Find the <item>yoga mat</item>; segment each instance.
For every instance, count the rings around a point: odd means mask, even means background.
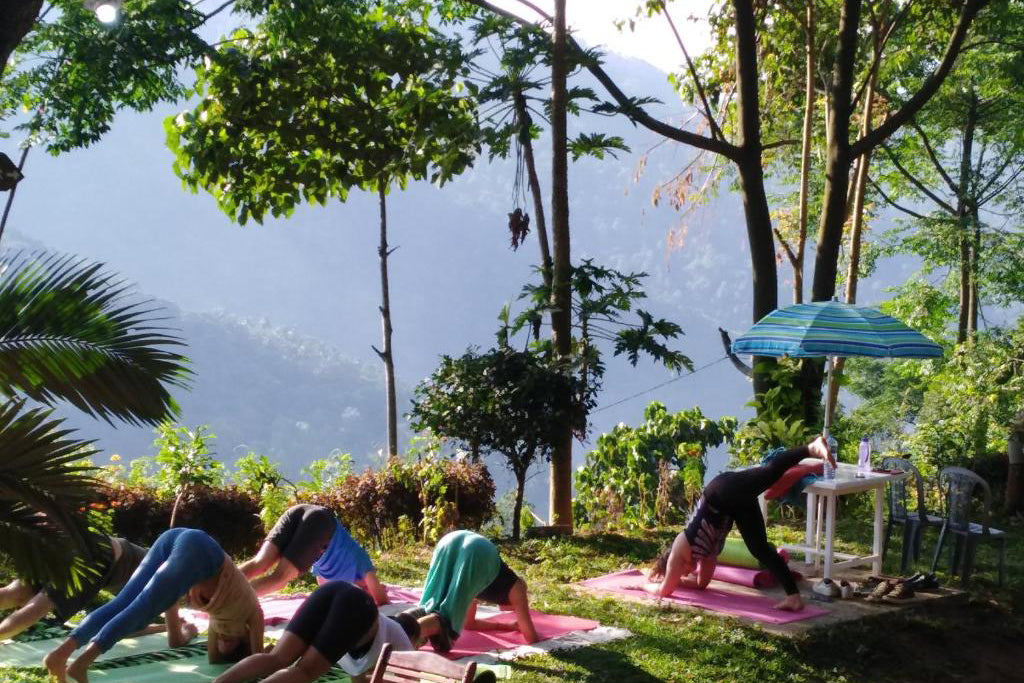
[[[764,569],[751,569],[725,565],[718,563],[713,574],[713,579],[724,582],[755,588],[770,588],[778,585],[778,580],[771,571]],[[798,571],[789,570],[795,581],[800,581],[803,577]],[[786,563],[790,557],[785,550],[780,550],[779,554]]]
[[[801,612],[788,612],[774,609],[775,599],[739,594],[713,588],[701,590],[679,588],[670,596],[661,600],[680,605],[690,606],[770,624],[782,624],[804,620],[827,614],[827,611],[807,604]],[[625,570],[619,572],[583,581],[580,585],[587,587],[634,597],[643,597],[655,603],[656,598],[642,589],[642,585],[646,582],[645,575],[637,570]]]
[[[63,642],[63,637],[54,639],[36,640],[25,642],[5,642],[0,645],[0,667],[39,668],[44,656]],[[137,654],[157,652],[168,648],[167,633],[157,633],[139,637],[125,639],[116,644],[108,651],[100,656],[98,660],[109,660]]]
[[[718,563],[721,565],[727,565],[752,569],[760,569],[760,563],[750,552],[744,542],[740,538],[728,537],[721,552],[718,556]]]
[[[503,612],[486,620],[510,625],[510,630],[496,631],[475,631],[464,629],[459,637],[453,644],[452,650],[444,655],[450,659],[459,659],[498,650],[511,650],[527,644],[521,633],[517,630],[514,612]],[[601,625],[596,621],[561,615],[552,615],[531,610],[531,615],[541,641],[559,637],[575,631],[589,631]],[[433,649],[427,644],[424,649]]]

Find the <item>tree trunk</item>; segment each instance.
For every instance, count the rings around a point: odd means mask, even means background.
[[[979,292],[978,283],[980,263],[981,237],[981,226],[979,212],[976,201],[972,199],[970,212],[973,231],[972,242],[970,254],[970,294],[968,307],[967,326],[968,339],[973,340],[976,336],[978,329],[979,301]]]
[[[35,24],[43,4],[42,0],[6,0],[0,10],[0,78],[4,75],[11,56],[18,46]]]
[[[552,235],[553,241],[552,328],[552,338],[556,355],[567,362],[572,354],[571,334],[570,239],[569,224],[566,91],[567,68],[566,0],[554,0],[554,32],[552,54],[551,126],[553,147],[552,168]],[[565,410],[566,417],[556,434],[551,460],[550,485],[550,520],[553,525],[572,527],[572,436],[570,410]]]
[[[380,310],[382,325],[382,349],[373,348],[384,364],[386,384],[387,435],[388,458],[398,455],[397,420],[397,404],[395,384],[395,373],[392,349],[392,336],[393,332],[390,307],[388,268],[388,257],[393,251],[389,249],[387,240],[386,183],[381,179],[378,183],[378,195],[380,215],[380,240],[378,250],[381,280],[381,303]]]
[[[513,98],[519,130],[518,135],[518,140],[523,152],[524,163],[526,170],[534,208],[534,220],[541,256],[541,266],[544,283],[549,289],[552,285],[552,260],[550,252],[542,192],[536,167],[530,131],[532,124],[532,119],[528,111],[525,98],[521,92],[516,92]]]
[[[519,542],[521,535],[521,513],[523,508],[523,504],[526,480],[527,469],[523,467],[523,471],[514,471],[517,487],[513,512],[512,529],[512,541]],[[528,461],[532,461],[531,457]]]
[[[807,0],[805,22],[805,103],[803,120],[798,220],[799,233],[794,266],[793,303],[802,303],[804,286],[803,277],[808,220],[808,200],[813,121],[816,99],[815,85],[816,71],[815,37],[816,33],[815,0]]]
[[[961,142],[961,159],[958,182],[957,218],[960,229],[959,239],[960,263],[959,308],[957,342],[962,343],[968,339],[971,325],[972,273],[972,240],[971,219],[972,215],[970,195],[973,147],[977,115],[977,99],[973,95],[969,105]]]
[[[752,318],[755,323],[778,306],[778,287],[775,248],[770,211],[765,190],[762,160],[756,33],[756,24],[751,0],[734,0],[736,31],[736,78],[740,121],[738,142],[740,150],[737,165],[751,256],[753,283],[753,303]],[[774,359],[754,357],[754,395],[760,394],[769,389],[766,373],[758,369],[767,363],[774,363]]]

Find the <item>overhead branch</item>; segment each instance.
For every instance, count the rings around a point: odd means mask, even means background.
[[[773,226],[773,232],[776,238],[785,251],[789,260],[794,267],[798,265],[798,257],[782,234],[778,228]]]
[[[736,369],[749,378],[753,378],[753,372],[752,368],[743,362],[732,350],[732,342],[729,333],[722,328],[718,328],[720,333],[723,346],[728,357]]]
[[[632,99],[627,96],[595,59],[583,59],[582,63],[602,85],[616,102],[622,112],[635,123],[663,136],[678,142],[719,154],[733,160],[738,159],[740,151],[738,147],[726,141],[705,136],[681,129],[654,118]],[[487,0],[465,0],[466,2],[511,20],[521,25],[540,30],[536,24],[513,13],[496,6]],[[587,54],[573,37],[567,36],[567,45],[579,55]],[[554,19],[536,7],[528,4],[546,22]]]
[[[852,101],[852,108],[856,106],[870,82],[874,79],[877,84],[876,73],[880,65],[884,49],[898,24],[905,18],[913,4],[913,0],[910,0],[888,26],[883,37],[877,42],[875,47],[871,65],[865,78],[858,88],[856,93]],[[873,21],[876,25],[877,31],[877,16],[874,11],[873,6],[869,4],[869,11],[871,12]]]
[[[961,11],[957,24],[946,47],[940,63],[928,77],[917,92],[895,112],[889,116],[876,128],[868,132],[851,146],[851,157],[857,157],[880,145],[902,126],[911,120],[931,98],[943,83],[951,70],[960,52],[971,24],[979,12],[991,0],[966,0]]]
[[[979,208],[996,197],[1020,177],[1024,172],[1024,166],[1019,166],[1005,181],[1000,183],[998,187],[990,192],[988,191],[993,187],[993,182],[1002,177],[1003,173],[1013,159],[1012,157],[1008,157],[1001,170],[987,183],[985,188],[980,192],[976,202]]]
[[[901,205],[892,199],[869,175],[867,180],[883,199],[888,204],[894,208],[915,218],[922,220],[927,220],[926,216]]]
[[[665,1],[661,0],[661,10],[675,37],[686,62],[688,70],[693,80],[704,109],[705,117],[711,127],[713,138],[724,140],[726,139],[714,116],[706,95],[704,87],[677,28],[669,13]]]
[[[763,144],[760,148],[764,151],[781,147],[801,144],[801,140],[795,139],[783,139]]]
[[[903,165],[889,146],[883,143],[881,146],[888,156],[890,160],[899,172],[913,185],[922,193],[943,209],[953,215],[957,215],[957,210],[951,205],[932,191]]]
[[[929,139],[922,127],[914,121],[910,121],[910,126],[918,135],[921,139],[928,156],[936,170],[943,179],[954,194],[959,195],[961,191],[948,174],[942,165]]]

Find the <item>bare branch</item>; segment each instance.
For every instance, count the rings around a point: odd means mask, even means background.
[[[912,120],[909,125],[920,137],[928,155],[934,166],[947,185],[954,194],[959,195],[961,191],[944,169],[933,148],[925,132],[920,125]]]
[[[891,206],[915,218],[926,221],[927,217],[921,214],[899,204],[887,195],[884,191],[873,179],[868,176],[868,181],[884,200]]]
[[[887,154],[890,160],[900,173],[923,194],[929,198],[939,206],[951,214],[956,215],[957,210],[932,191],[922,182],[905,168],[893,152],[889,146],[883,143],[881,147]]]
[[[777,240],[783,247],[792,266],[796,267],[798,264],[798,258],[778,228],[773,226],[773,231]]]
[[[660,4],[661,10],[675,37],[686,62],[688,70],[693,79],[700,99],[704,108],[705,116],[711,127],[712,131],[712,137],[723,140],[726,139],[714,116],[706,96],[705,90],[698,74],[674,22],[669,14],[665,1],[661,0]]]

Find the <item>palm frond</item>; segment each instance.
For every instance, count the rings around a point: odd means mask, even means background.
[[[83,576],[83,569],[98,552],[103,537],[89,529],[88,506],[101,500],[100,482],[93,477],[94,468],[82,461],[96,452],[90,443],[72,438],[70,430],[63,429],[61,420],[52,417],[52,411],[40,408],[26,409],[24,400],[12,400],[0,404],[0,507],[0,551],[9,559],[18,575],[33,583],[47,583],[62,587],[76,584]]]
[[[169,388],[186,387],[189,374],[186,358],[176,350],[184,343],[160,323],[150,302],[134,300],[131,285],[103,270],[103,265],[74,257],[26,252],[0,256],[0,391],[9,395],[22,394],[48,405],[64,399],[90,415],[112,422],[114,418],[133,424],[157,424],[178,411]]]

